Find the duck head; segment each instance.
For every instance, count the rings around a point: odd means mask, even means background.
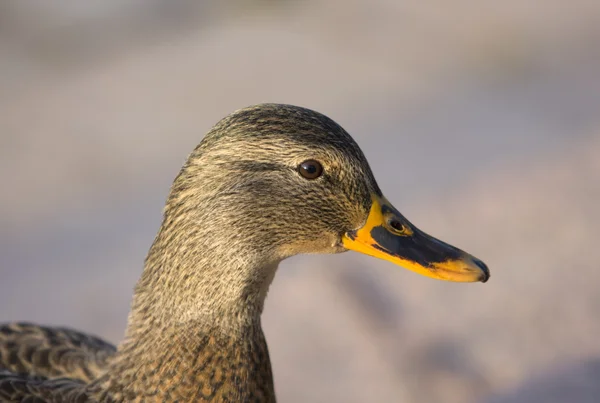
[[[252,262],[278,261],[297,254],[314,253],[337,253],[351,250],[385,260],[431,278],[462,282],[487,281],[490,275],[487,267],[481,260],[420,230],[410,222],[384,197],[360,148],[347,132],[331,119],[314,111],[289,105],[262,104],[237,111],[220,121],[205,137],[188,159],[174,184],[167,205],[163,227],[176,226],[188,228],[182,232],[190,239],[201,232],[198,243],[206,255],[212,249],[221,256],[229,252],[234,260]]]

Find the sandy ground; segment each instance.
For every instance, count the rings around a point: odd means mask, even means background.
[[[118,343],[123,333],[132,290],[160,220],[160,212],[169,185],[185,157],[211,125],[234,109],[258,102],[285,102],[308,106],[331,116],[345,127],[362,146],[387,197],[417,226],[486,260],[493,275],[487,285],[437,283],[386,263],[353,254],[299,257],[283,263],[268,296],[264,322],[274,367],[277,392],[281,402],[392,402],[571,403],[600,401],[600,266],[600,211],[600,6],[591,1],[547,2],[542,10],[532,2],[510,1],[490,5],[463,0],[452,3],[371,1],[237,2],[226,8],[211,2],[122,2],[110,1],[76,9],[58,0],[49,8],[41,2],[5,2],[0,12],[0,320],[26,320],[79,327]]]

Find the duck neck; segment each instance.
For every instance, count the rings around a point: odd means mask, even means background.
[[[136,287],[125,340],[121,344],[116,358],[106,376],[96,384],[103,394],[110,390],[112,399],[119,400],[116,390],[123,396],[151,393],[169,401],[176,395],[187,401],[201,401],[215,399],[216,394],[229,401],[245,401],[260,397],[259,401],[274,401],[272,376],[267,347],[261,327],[260,319],[267,291],[279,262],[258,257],[233,242],[226,244],[216,244],[210,241],[213,237],[176,231],[172,233],[164,223],[146,259],[145,269]]]
[[[162,238],[167,236],[159,234],[149,253],[143,274],[137,284],[128,324],[127,338],[135,338],[138,332],[144,333],[150,328],[158,328],[176,326],[192,322],[206,330],[217,330],[231,334],[259,323],[267,293],[280,261],[270,260],[232,244],[217,244],[190,238],[184,243],[176,240],[173,245],[166,244]]]

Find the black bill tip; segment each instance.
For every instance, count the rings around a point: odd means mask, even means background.
[[[484,283],[488,281],[490,277],[490,272],[486,264],[482,261],[476,258],[472,258],[475,264],[480,268],[482,272],[482,277],[480,281]]]

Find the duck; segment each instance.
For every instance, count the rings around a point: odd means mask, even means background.
[[[456,282],[487,282],[491,272],[481,260],[424,232],[407,220],[384,196],[360,147],[341,126],[321,113],[301,107],[281,104],[259,104],[235,111],[217,123],[190,154],[173,183],[164,208],[162,223],[145,259],[143,271],[135,287],[125,337],[117,348],[98,338],[66,328],[56,328],[26,323],[10,323],[0,326],[0,400],[12,402],[188,402],[276,402],[276,397],[268,349],[260,322],[267,292],[281,261],[300,254],[331,254],[353,251],[384,260],[430,278]]]

